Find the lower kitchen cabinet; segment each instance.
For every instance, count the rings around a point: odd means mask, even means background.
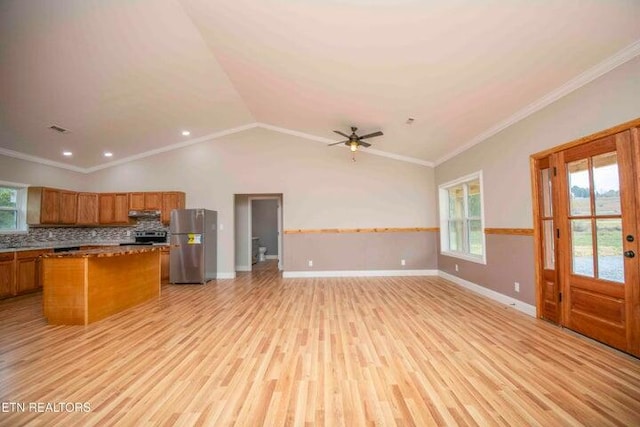
[[[169,274],[170,256],[169,247],[165,247],[167,248],[162,248],[160,255],[161,269],[161,283],[169,283]]]
[[[24,251],[16,252],[15,261],[16,283],[16,294],[21,294],[36,291],[42,289],[41,276],[41,261],[40,257],[42,254],[50,252],[50,250],[31,250],[29,251]]]
[[[15,295],[15,252],[8,252],[4,253],[0,253],[0,298],[6,298]]]

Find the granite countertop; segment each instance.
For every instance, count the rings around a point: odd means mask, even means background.
[[[66,241],[64,242],[44,242],[31,245],[17,246],[13,247],[0,245],[0,253],[25,251],[36,250],[57,249],[61,248],[85,246],[102,246],[109,247],[118,246],[125,243],[133,243],[133,241],[111,241],[107,242],[77,241]],[[155,244],[152,246],[168,246],[168,243],[160,243],[159,244]]]
[[[116,246],[111,245],[99,248],[62,252],[54,252],[43,254],[43,258],[75,258],[98,257],[107,257],[127,255],[158,251],[162,250],[162,246],[146,245]]]

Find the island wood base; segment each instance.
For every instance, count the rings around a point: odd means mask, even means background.
[[[53,256],[43,258],[42,266],[43,284],[43,302],[44,314],[49,324],[85,325],[102,319],[160,295],[160,250],[150,249],[115,253],[111,256],[102,252],[99,256],[86,255],[91,251],[80,252],[75,256]]]

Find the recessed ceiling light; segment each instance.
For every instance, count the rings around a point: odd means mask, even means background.
[[[63,151],[63,156],[69,157],[73,155],[74,154],[70,151]]]
[[[104,157],[112,157],[113,155],[113,153],[111,152],[104,152]]]
[[[184,130],[180,133],[184,136],[188,136],[190,135],[190,131],[186,130]]]

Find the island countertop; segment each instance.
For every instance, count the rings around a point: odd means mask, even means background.
[[[127,255],[158,251],[162,250],[163,246],[145,245],[130,245],[126,246],[107,246],[96,248],[63,252],[55,252],[47,253],[42,255],[43,258],[77,258],[100,257],[109,257]]]

